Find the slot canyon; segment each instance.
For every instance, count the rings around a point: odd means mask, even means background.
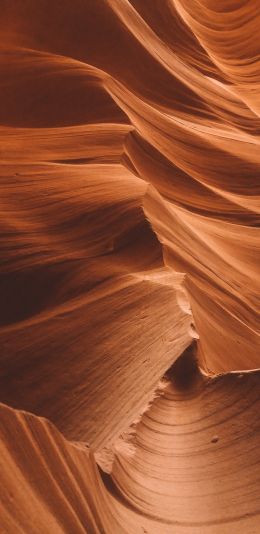
[[[260,534],[260,345],[259,341],[260,247],[260,0],[0,0],[1,43],[0,48],[0,297],[0,534]]]

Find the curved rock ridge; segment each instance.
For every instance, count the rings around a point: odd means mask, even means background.
[[[3,482],[1,490],[1,516],[3,532],[32,532],[75,533],[91,532],[108,534],[157,533],[212,533],[217,534],[233,532],[254,534],[258,531],[260,515],[259,498],[260,483],[258,474],[260,465],[259,442],[260,433],[259,420],[259,399],[260,373],[230,374],[213,379],[206,378],[198,371],[189,351],[171,368],[170,379],[163,395],[156,399],[137,425],[135,440],[135,450],[131,457],[123,452],[117,452],[111,475],[101,475],[96,465],[91,449],[80,443],[70,443],[45,419],[1,405],[0,409],[3,426],[1,432],[1,475]]]
[[[3,474],[1,520],[5,534],[28,533],[65,532],[195,534],[233,533],[257,534],[260,526],[259,460],[259,304],[260,48],[259,43],[260,15],[259,0],[18,0],[1,1],[0,88],[0,293],[0,388]]]
[[[118,500],[117,507],[121,510],[123,506],[129,506],[132,514],[140,514],[146,518],[147,532],[158,532],[211,532],[246,532],[250,533],[257,532],[260,519],[259,494],[259,402],[260,372],[240,374],[234,373],[211,379],[202,375],[198,369],[190,349],[173,365],[169,374],[170,380],[162,395],[154,401],[150,409],[145,413],[137,427],[135,439],[135,454],[131,457],[118,454],[112,470],[110,483]]]

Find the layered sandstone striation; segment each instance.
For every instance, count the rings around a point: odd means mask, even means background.
[[[259,334],[259,265],[260,87],[259,46],[260,14],[257,0],[1,0],[0,91],[0,236],[1,246],[0,279],[1,298],[0,315],[1,488],[0,529],[5,534],[103,533],[108,534],[258,534],[260,527],[259,436],[260,365]]]

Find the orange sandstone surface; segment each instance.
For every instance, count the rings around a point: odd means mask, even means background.
[[[1,0],[0,85],[0,464],[0,534],[258,534],[260,530],[260,345],[259,341],[260,85],[260,0]]]

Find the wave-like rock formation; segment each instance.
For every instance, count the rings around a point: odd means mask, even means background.
[[[260,382],[259,307],[260,48],[259,44],[260,12],[257,0],[1,0],[0,87],[0,231],[1,251],[0,274],[1,303],[0,312],[0,386],[1,450],[0,529],[3,534],[234,534],[257,534],[260,530],[260,429],[259,418]]]

